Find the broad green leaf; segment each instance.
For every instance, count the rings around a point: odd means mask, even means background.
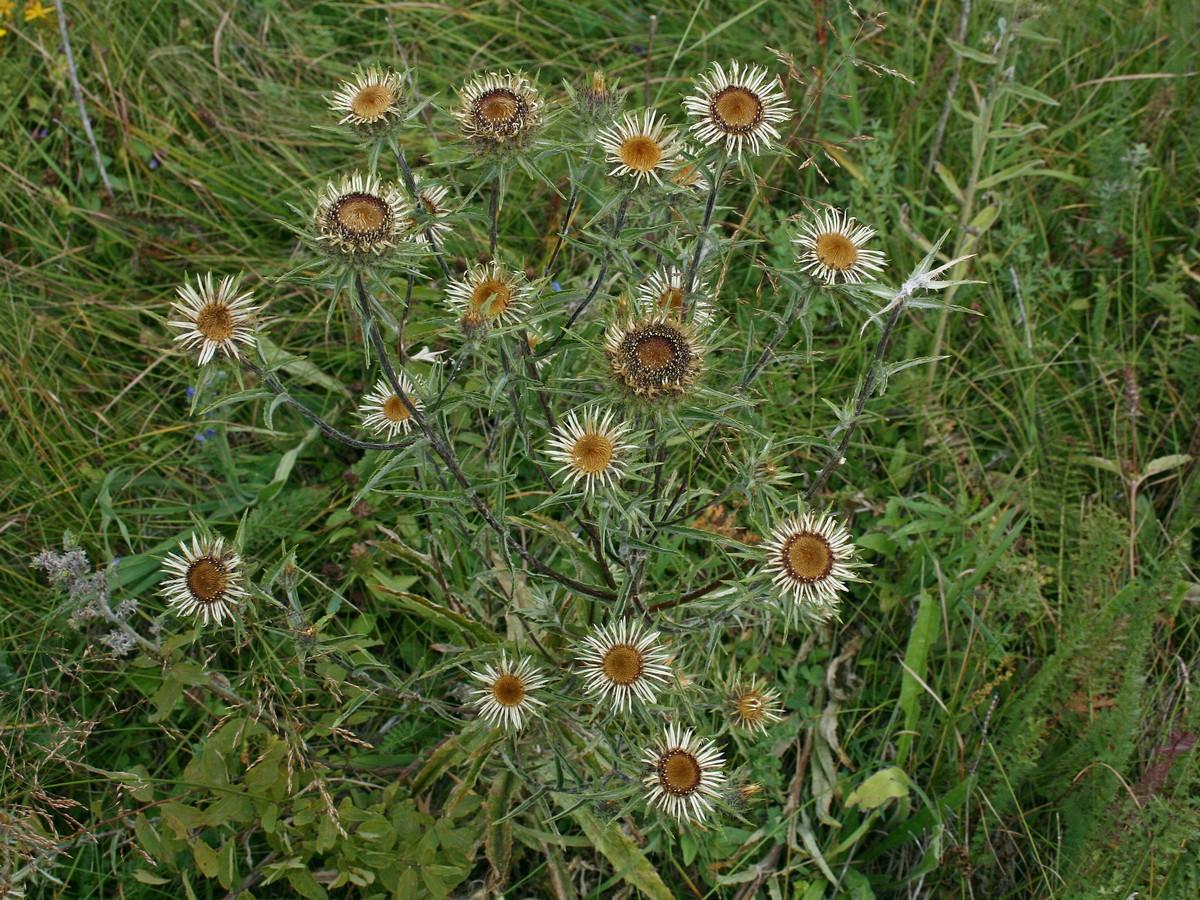
[[[568,795],[554,794],[556,801],[563,807],[570,810],[570,814],[600,853],[604,855],[614,869],[615,874],[651,900],[674,900],[674,896],[659,874],[640,849],[616,824],[600,822],[587,808],[578,805],[578,799]]]
[[[1154,459],[1147,464],[1142,475],[1143,479],[1184,466],[1191,462],[1192,458],[1189,454],[1173,454]]]
[[[858,786],[846,799],[846,805],[866,810],[876,809],[893,799],[899,799],[909,795],[909,780],[904,771],[897,767],[889,767],[875,773]]]

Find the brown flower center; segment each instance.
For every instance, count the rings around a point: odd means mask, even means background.
[[[642,654],[635,647],[625,644],[619,644],[610,648],[605,654],[602,660],[601,667],[604,674],[611,682],[623,686],[632,684],[640,678],[644,669]]]
[[[350,106],[352,112],[360,118],[366,120],[374,120],[386,113],[393,103],[394,97],[392,90],[384,84],[366,86],[359,90],[351,101]]]
[[[223,303],[214,302],[204,305],[197,315],[195,324],[197,329],[207,340],[221,342],[228,340],[232,337],[235,325],[233,314],[229,307]]]
[[[830,232],[821,235],[816,239],[814,252],[818,260],[828,268],[839,271],[849,270],[857,262],[859,255],[858,249],[852,241],[844,235],[834,232]]]
[[[490,319],[502,315],[508,308],[513,298],[513,292],[511,286],[501,279],[489,276],[480,281],[473,289],[470,300],[471,308]]]
[[[337,222],[343,229],[353,235],[366,235],[384,228],[390,213],[388,206],[381,198],[369,194],[355,193],[341,198],[335,206],[334,215]]]
[[[701,183],[702,176],[697,166],[693,164],[684,164],[677,169],[671,180],[675,184],[682,187],[694,187]]]
[[[763,104],[757,96],[745,87],[737,86],[729,86],[714,96],[710,104],[712,114],[718,125],[728,132],[740,134],[748,133],[761,121],[763,113]]]
[[[674,795],[688,795],[699,787],[702,775],[701,767],[693,755],[681,749],[676,749],[668,752],[660,758],[657,769],[661,788]]]
[[[753,690],[738,696],[736,703],[736,711],[741,720],[754,723],[764,717],[765,704],[761,695]]]
[[[648,135],[635,135],[624,140],[618,150],[618,156],[627,167],[639,173],[647,173],[652,171],[660,161],[663,155],[662,148],[658,142]]]
[[[575,442],[571,450],[571,456],[576,468],[589,475],[599,474],[607,469],[613,457],[614,447],[613,441],[605,435],[597,433],[586,433]]]
[[[406,421],[410,418],[411,414],[409,409],[397,395],[391,395],[384,402],[382,406],[382,412],[385,418],[392,422],[398,423]]]
[[[684,292],[681,287],[669,287],[661,292],[658,301],[659,308],[665,311],[678,311],[683,308]]]
[[[223,563],[210,557],[202,557],[192,562],[186,573],[186,581],[189,592],[194,599],[201,603],[212,603],[221,600],[229,584],[228,573]]]
[[[511,674],[501,674],[492,685],[492,693],[495,700],[502,706],[511,708],[520,704],[526,695],[526,689],[522,680]]]
[[[675,348],[671,341],[662,335],[652,334],[644,337],[636,343],[634,352],[639,363],[649,369],[657,369],[667,366],[675,359]]]
[[[476,102],[475,109],[477,116],[489,124],[496,125],[507,123],[517,115],[520,107],[520,100],[513,92],[506,89],[495,89],[484,94]]]
[[[782,550],[783,563],[786,570],[796,580],[808,583],[815,582],[828,576],[832,569],[834,561],[834,554],[828,541],[822,535],[810,533],[800,533],[789,538]]]

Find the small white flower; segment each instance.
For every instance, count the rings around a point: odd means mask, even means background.
[[[744,682],[736,686],[730,691],[728,699],[731,719],[736,726],[747,730],[765,733],[768,724],[780,721],[781,717],[780,697],[779,692],[766,686],[755,676],[748,682]]]
[[[777,79],[771,77],[765,68],[745,66],[735,61],[730,63],[728,72],[718,63],[696,80],[694,94],[684,100],[685,111],[695,120],[690,127],[698,140],[707,145],[723,142],[727,151],[739,156],[748,145],[750,152],[757,154],[781,138],[776,125],[790,118],[791,111],[786,102],[786,96]]]
[[[602,485],[608,487],[621,478],[625,473],[624,455],[635,448],[623,440],[630,430],[626,423],[614,423],[611,409],[599,418],[590,410],[581,421],[575,412],[570,413],[550,435],[547,455],[562,466],[553,475],[565,475],[574,488],[582,481],[584,495],[589,494]]]
[[[661,183],[661,176],[677,168],[681,161],[679,141],[675,129],[666,127],[666,122],[655,111],[646,109],[639,118],[636,114],[626,114],[621,121],[600,132],[597,139],[612,167],[609,175],[632,178],[635,188],[644,179]]]
[[[330,110],[340,116],[339,124],[347,124],[365,135],[378,135],[386,131],[403,117],[409,105],[402,74],[392,71],[372,67],[355,74],[353,80],[342,82],[328,102]]]
[[[199,347],[199,365],[207,365],[219,348],[232,359],[237,356],[236,345],[254,346],[255,342],[253,327],[254,315],[260,307],[249,305],[252,297],[249,292],[238,294],[240,280],[228,275],[216,283],[211,272],[202,277],[197,276],[195,285],[186,283],[176,288],[179,300],[172,302],[172,310],[182,316],[183,320],[170,320],[168,325],[184,330],[174,339],[190,349]]]
[[[546,704],[532,694],[546,685],[546,680],[528,658],[519,659],[515,665],[510,665],[503,654],[498,666],[484,665],[480,671],[471,673],[472,677],[483,683],[484,687],[473,691],[474,702],[482,716],[490,725],[518,731],[523,728],[524,718]]]
[[[674,266],[654,270],[638,288],[638,301],[645,315],[658,313],[678,317],[682,314],[685,295],[689,297],[687,307],[691,321],[700,328],[709,324],[713,317],[713,309],[705,298],[707,285],[697,280],[693,285],[690,295],[685,291],[685,274]]]
[[[336,182],[329,182],[319,196],[314,218],[317,239],[343,255],[355,260],[380,256],[394,248],[403,237],[406,227],[411,221],[411,213],[407,203],[395,185],[383,185],[376,176],[354,173]]]
[[[669,656],[660,648],[658,633],[626,620],[614,625],[598,627],[582,641],[577,657],[586,681],[586,690],[602,699],[610,699],[618,711],[630,709],[634,697],[647,704],[654,703],[658,692],[670,677]]]
[[[452,281],[447,287],[446,300],[452,311],[460,315],[466,324],[481,325],[504,325],[519,321],[525,313],[532,289],[523,274],[505,269],[498,262],[493,262],[471,268],[461,280]]]
[[[713,810],[713,799],[718,797],[726,780],[723,757],[712,741],[702,740],[694,735],[691,729],[685,731],[671,723],[657,748],[645,751],[644,760],[651,768],[651,772],[643,779],[647,789],[646,799],[653,806],[679,820],[701,822]]]
[[[535,130],[540,123],[543,104],[537,89],[527,77],[518,73],[501,73],[493,72],[475,79],[460,89],[460,104],[456,113],[464,137],[480,143],[493,145],[520,142]]]
[[[820,215],[804,224],[800,233],[792,242],[800,247],[797,258],[802,271],[811,273],[828,284],[834,284],[840,276],[843,282],[857,284],[883,268],[885,257],[881,251],[864,249],[864,244],[876,235],[875,229],[858,223],[856,219],[839,210],[825,210]]]
[[[178,553],[171,553],[163,559],[162,567],[167,573],[167,579],[160,590],[177,614],[183,616],[195,614],[205,626],[211,623],[219,624],[227,617],[232,617],[232,608],[248,595],[241,586],[240,557],[232,548],[226,548],[223,538],[193,536],[191,543],[181,542]]]
[[[853,580],[856,549],[847,530],[829,515],[806,512],[802,516],[789,518],[775,528],[763,546],[767,558],[765,567],[783,596],[790,597],[799,616],[809,622],[825,622],[835,617],[838,610],[839,593],[845,591],[849,580]]]
[[[379,434],[385,433],[392,438],[401,433],[408,433],[412,426],[412,412],[404,402],[393,390],[387,379],[382,378],[377,381],[373,391],[365,396],[359,408],[363,426]],[[408,401],[419,412],[424,407],[414,391],[413,383],[404,372],[397,372],[397,378]]]

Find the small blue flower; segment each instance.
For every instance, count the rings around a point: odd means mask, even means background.
[[[151,170],[155,170],[160,167],[160,162],[157,156],[152,156],[149,163],[149,167]]]
[[[557,292],[562,290],[561,284],[556,280],[552,280],[551,285],[552,289]]]
[[[194,398],[196,391],[195,387],[189,385],[186,389],[185,393],[188,400],[190,400]]]
[[[208,428],[203,431],[195,435],[195,440],[198,442],[203,442],[215,436],[215,429],[212,428]]]

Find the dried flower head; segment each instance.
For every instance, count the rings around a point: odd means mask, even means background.
[[[405,86],[403,74],[388,70],[371,67],[355,74],[354,79],[340,83],[329,102],[329,109],[340,116],[339,124],[346,124],[365,136],[379,136],[401,121],[411,106],[411,100]]]
[[[253,324],[258,307],[249,304],[252,298],[249,292],[239,294],[240,280],[232,276],[226,276],[216,283],[211,272],[203,276],[197,276],[195,284],[185,283],[177,288],[178,301],[172,301],[172,310],[182,316],[182,320],[169,320],[168,325],[184,330],[175,339],[189,349],[199,347],[198,363],[205,366],[219,349],[232,359],[237,355],[236,345],[254,346],[255,342]]]
[[[451,282],[447,288],[447,302],[451,310],[463,317],[464,325],[471,324],[478,326],[510,324],[520,320],[525,312],[532,290],[523,273],[507,270],[494,261],[488,264],[472,267],[462,279]]]
[[[491,725],[518,731],[523,728],[525,717],[534,713],[538,707],[545,706],[544,701],[534,696],[535,692],[546,685],[546,680],[528,658],[519,659],[511,666],[503,654],[498,666],[484,665],[480,671],[471,673],[473,677],[484,684],[483,689],[473,690],[474,702],[483,718]]]
[[[786,102],[786,96],[778,80],[769,76],[767,70],[760,66],[744,66],[736,61],[730,63],[728,72],[718,63],[696,80],[694,94],[684,100],[685,111],[695,120],[689,128],[699,140],[707,146],[723,142],[727,151],[739,156],[748,144],[751,153],[758,153],[780,138],[776,125],[790,118],[792,112]]]
[[[644,315],[658,313],[676,319],[684,317],[684,302],[688,297],[685,285],[685,274],[673,266],[654,270],[638,288],[638,301]],[[697,281],[693,285],[686,312],[696,327],[704,327],[712,320],[713,314],[712,306],[704,299],[708,287],[702,282]]]
[[[625,620],[615,625],[597,627],[582,643],[577,657],[586,681],[585,690],[603,700],[611,700],[618,711],[630,709],[634,697],[647,704],[654,703],[658,692],[670,677],[669,658],[660,645],[658,632],[650,631],[640,624]]]
[[[547,455],[562,466],[553,474],[564,475],[574,488],[582,482],[584,495],[591,493],[601,486],[610,486],[624,475],[624,456],[635,448],[623,440],[630,429],[625,423],[613,423],[613,414],[610,410],[600,417],[590,410],[581,420],[573,411],[551,433]]]
[[[654,313],[615,323],[607,330],[605,347],[613,380],[627,392],[639,398],[654,399],[664,395],[682,395],[698,378],[702,370],[705,351],[692,325],[662,313]]]
[[[687,143],[683,143],[680,149],[680,161],[669,179],[669,184],[673,187],[682,191],[697,193],[706,193],[710,187],[710,183],[704,171],[696,160],[696,155]]]
[[[339,183],[329,182],[319,196],[314,218],[317,239],[350,261],[364,261],[377,258],[394,249],[403,237],[406,226],[411,220],[410,209],[399,191],[393,185],[383,185],[376,176],[356,173],[341,178]]]
[[[417,188],[417,212],[421,214],[420,225],[417,218],[411,218],[407,224],[407,228],[418,243],[429,243],[431,235],[434,242],[440,244],[443,237],[451,231],[450,225],[445,221],[453,210],[447,205],[448,189],[444,185],[424,184],[419,181],[415,184]]]
[[[777,691],[764,685],[756,676],[749,681],[737,685],[729,692],[728,701],[730,716],[735,726],[745,729],[765,733],[767,725],[781,720],[780,696]]]
[[[802,516],[789,518],[776,527],[762,547],[766,555],[766,569],[783,595],[791,598],[800,617],[811,622],[825,622],[837,616],[838,594],[846,590],[847,581],[854,578],[853,566],[856,549],[847,530],[829,515],[806,512]]]
[[[390,439],[401,433],[408,433],[413,424],[412,411],[394,391],[386,378],[381,378],[376,383],[373,391],[365,396],[359,408],[363,426],[379,434],[387,434]],[[419,412],[424,407],[414,391],[413,385],[404,372],[398,372],[397,377],[405,396],[413,408]]]
[[[725,781],[723,756],[711,741],[702,740],[694,735],[691,729],[685,731],[671,723],[657,748],[645,751],[644,760],[653,769],[643,780],[648,789],[646,798],[650,804],[679,820],[701,822],[712,811],[714,798],[719,797]]]
[[[510,144],[520,145],[540,126],[543,103],[537,89],[527,77],[518,73],[497,73],[493,72],[475,79],[460,90],[460,102],[457,114],[463,136],[469,140],[485,147]]]
[[[661,183],[662,176],[671,172],[681,161],[679,141],[675,129],[666,127],[665,121],[655,111],[646,109],[641,116],[627,114],[623,120],[600,132],[597,139],[611,166],[610,175],[631,178],[635,187],[643,180]]]
[[[181,542],[178,553],[171,553],[163,559],[162,567],[168,575],[161,591],[175,612],[180,616],[196,615],[204,625],[221,622],[228,616],[232,616],[232,608],[247,595],[241,584],[241,558],[233,549],[226,546],[223,538],[193,536],[191,543]]]
[[[809,272],[828,284],[835,284],[839,276],[845,283],[859,283],[882,269],[885,261],[884,255],[881,251],[864,249],[865,243],[877,234],[873,228],[858,223],[856,219],[839,210],[827,210],[804,224],[800,233],[793,241],[799,248],[797,259],[802,271]]]
[[[577,92],[579,109],[584,118],[593,123],[607,121],[611,119],[618,104],[615,81],[610,84],[604,73],[595,69],[587,82]]]

